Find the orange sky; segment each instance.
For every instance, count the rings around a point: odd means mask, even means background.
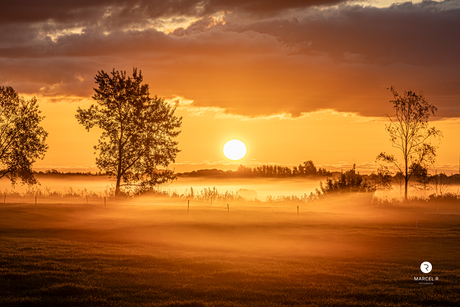
[[[435,126],[444,132],[435,169],[451,172],[458,170],[460,114],[460,41],[454,38],[460,37],[460,5],[455,1],[392,4],[388,1],[360,2],[354,5],[340,0],[234,1],[221,0],[199,1],[49,1],[45,4],[30,0],[21,0],[6,4],[0,13],[0,85],[12,86],[22,95],[38,97],[46,119],[43,124],[49,133],[49,150],[45,159],[34,164],[37,169],[95,170],[95,157],[92,149],[98,138],[98,131],[86,132],[74,117],[78,106],[90,106],[96,71],[141,69],[152,94],[182,102],[177,113],[183,117],[182,133],[179,137],[180,154],[174,167],[179,171],[207,168],[235,169],[239,163],[254,165],[270,163],[295,165],[307,159],[330,169],[348,168],[355,162],[362,171],[369,171],[376,167],[374,161],[379,152],[393,150],[384,129],[384,114],[392,112],[391,94],[386,88],[392,85],[400,92],[406,90],[423,91],[430,102],[438,108]],[[241,162],[232,162],[223,156],[221,149],[226,140],[237,138],[247,143],[248,154]]]
[[[317,164],[332,170],[348,169],[354,163],[358,164],[358,169],[363,172],[369,172],[379,166],[373,162],[381,150],[399,154],[391,146],[385,128],[385,118],[359,116],[355,114],[330,111],[321,111],[308,113],[296,118],[287,115],[253,118],[225,114],[222,109],[212,108],[193,107],[193,104],[177,108],[177,114],[183,117],[182,132],[178,138],[181,151],[177,158],[177,162],[173,167],[180,172],[204,168],[236,169],[239,164],[255,166],[261,164],[273,163],[287,165],[295,165],[307,160],[312,160]],[[88,133],[74,118],[77,105],[88,106],[91,101],[85,103],[43,103],[42,109],[46,118],[43,123],[46,130],[51,132],[48,139],[50,147],[45,159],[36,163],[36,169],[48,169],[53,168],[85,171],[90,170],[95,171],[94,161],[95,156],[91,147],[97,143],[99,132],[95,129]],[[443,132],[444,137],[439,145],[437,165],[433,166],[432,170],[453,172],[458,170],[460,119],[445,119],[431,123]],[[248,150],[246,157],[239,161],[230,161],[223,156],[222,149],[224,143],[231,139],[239,139],[246,143]]]

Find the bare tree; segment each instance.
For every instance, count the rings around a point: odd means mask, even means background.
[[[435,115],[436,107],[428,103],[422,93],[417,94],[411,91],[406,91],[403,95],[399,95],[392,86],[390,90],[394,97],[392,101],[395,113],[387,116],[391,124],[386,125],[386,129],[390,136],[392,146],[400,150],[402,154],[403,161],[401,165],[395,156],[383,152],[378,155],[377,160],[391,164],[396,167],[398,171],[402,173],[404,177],[404,199],[407,200],[408,196],[408,183],[413,173],[413,169],[409,167],[414,164],[425,166],[434,163],[436,156],[436,151],[437,147],[431,144],[431,139],[443,136],[441,132],[434,127],[429,128],[428,121],[430,116]]]

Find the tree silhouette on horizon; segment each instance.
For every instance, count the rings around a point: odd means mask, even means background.
[[[38,159],[43,159],[48,146],[45,142],[48,134],[40,124],[45,117],[41,115],[37,99],[34,96],[31,100],[26,100],[22,97],[11,87],[6,87],[0,86],[0,179],[4,177],[8,178],[14,186],[19,178],[23,183],[31,185],[37,183],[32,170],[32,164]]]
[[[76,118],[88,131],[96,125],[103,130],[98,145],[93,147],[100,152],[96,160],[97,167],[116,178],[115,195],[121,195],[121,187],[143,190],[150,190],[153,186],[173,180],[175,176],[171,170],[167,169],[168,165],[174,162],[178,151],[178,142],[173,139],[178,136],[182,118],[175,116],[175,108],[168,104],[163,99],[156,96],[150,97],[148,84],[142,84],[143,79],[142,72],[133,67],[132,76],[127,76],[126,71],[116,71],[114,68],[110,74],[100,70],[94,78],[99,88],[94,88],[95,93],[92,98],[97,102],[85,110],[78,108]]]
[[[404,177],[404,200],[407,201],[408,197],[408,183],[412,175],[417,171],[429,164],[433,164],[435,160],[437,147],[430,143],[430,138],[442,137],[441,132],[434,127],[429,128],[428,122],[430,116],[435,115],[437,108],[426,100],[423,94],[410,91],[406,91],[401,96],[392,85],[389,89],[393,95],[394,99],[389,102],[393,102],[394,114],[388,116],[390,124],[386,125],[386,129],[390,136],[392,146],[400,150],[402,154],[403,162],[403,166],[400,165],[397,158],[393,155],[382,152],[377,157],[377,161],[381,161],[393,165]]]

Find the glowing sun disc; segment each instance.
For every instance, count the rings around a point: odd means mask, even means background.
[[[239,160],[243,158],[246,154],[247,150],[245,145],[242,141],[234,139],[225,143],[223,150],[224,156],[231,160]]]

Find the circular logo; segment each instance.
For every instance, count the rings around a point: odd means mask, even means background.
[[[424,262],[420,265],[421,272],[422,271],[424,273],[430,273],[432,270],[432,266],[430,262],[426,261]]]

